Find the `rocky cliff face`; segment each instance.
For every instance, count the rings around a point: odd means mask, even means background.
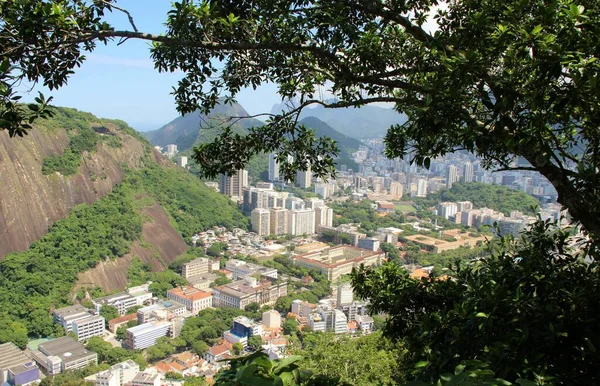
[[[36,128],[23,138],[10,138],[6,132],[0,131],[0,259],[10,252],[27,250],[31,243],[47,233],[49,227],[56,221],[65,217],[73,206],[83,203],[90,204],[106,195],[114,186],[122,181],[124,177],[123,166],[135,168],[140,165],[147,150],[145,144],[130,136],[118,132],[114,126],[106,125],[113,135],[117,135],[123,143],[121,147],[111,147],[104,143],[99,144],[95,152],[85,152],[82,156],[81,165],[78,173],[72,176],[64,176],[59,173],[44,175],[42,169],[43,160],[50,156],[62,154],[70,142],[66,130],[48,130]],[[154,154],[156,161],[160,162],[160,155]]]

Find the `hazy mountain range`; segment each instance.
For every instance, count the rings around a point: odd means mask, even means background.
[[[371,138],[385,135],[391,125],[404,123],[407,119],[406,115],[399,113],[393,109],[369,105],[358,108],[327,108],[319,105],[311,108],[305,108],[301,113],[300,118],[311,117],[315,117],[326,123],[339,132],[347,136],[359,139]],[[271,112],[276,114],[288,109],[284,103],[273,106]]]

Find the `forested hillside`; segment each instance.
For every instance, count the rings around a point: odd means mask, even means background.
[[[469,183],[454,183],[451,189],[443,189],[436,193],[428,195],[426,198],[418,198],[414,201],[422,207],[428,207],[436,205],[441,202],[448,201],[452,202],[461,201],[471,201],[475,208],[487,207],[503,213],[507,215],[512,211],[519,211],[530,214],[534,213],[533,208],[538,206],[539,202],[531,196],[521,191],[514,190],[500,185],[494,185],[475,182]]]
[[[5,152],[13,156],[14,164],[25,164],[38,171],[32,174],[37,180],[19,179],[13,174],[0,185],[0,212],[5,212],[13,203],[13,195],[17,188],[25,192],[34,191],[38,200],[50,203],[66,199],[60,195],[75,195],[71,189],[73,181],[94,181],[75,186],[79,195],[65,205],[81,197],[83,203],[67,208],[67,216],[52,223],[46,234],[31,244],[27,251],[9,253],[0,263],[0,343],[10,340],[22,346],[28,338],[60,333],[52,323],[50,309],[70,304],[71,291],[80,274],[107,260],[115,260],[129,253],[134,243],[140,248],[148,249],[158,262],[155,268],[164,269],[176,256],[179,250],[169,251],[168,241],[159,236],[141,239],[145,223],[154,220],[146,215],[148,208],[155,208],[165,212],[171,225],[186,241],[194,233],[216,225],[247,228],[248,222],[232,202],[207,187],[191,174],[167,161],[155,153],[149,144],[123,123],[117,125],[71,109],[58,109],[55,117],[35,129],[40,136],[21,160],[18,150],[24,143],[10,139],[4,140]],[[93,191],[95,180],[109,182],[107,194],[101,196]],[[43,139],[53,137],[62,139],[54,149],[43,149]],[[30,219],[40,215],[32,204],[24,214]],[[63,190],[56,191],[49,188],[58,181]],[[37,158],[37,164],[29,154],[48,154]],[[98,175],[103,171],[116,177]],[[105,153],[113,157],[98,158]]]

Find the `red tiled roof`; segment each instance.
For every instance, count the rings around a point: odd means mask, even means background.
[[[113,319],[109,320],[108,324],[116,324],[126,322],[137,319],[137,313],[133,313],[131,314],[123,315],[123,316]]]
[[[209,350],[210,354],[214,356],[218,356],[226,353],[230,350],[223,344],[219,344],[221,345],[212,346]]]

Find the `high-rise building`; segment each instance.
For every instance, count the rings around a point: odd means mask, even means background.
[[[332,226],[333,220],[333,210],[326,206],[321,206],[316,208],[315,209],[315,230],[318,231],[320,226]]]
[[[326,184],[320,183],[322,184],[316,184],[315,187],[315,194],[319,196],[323,199],[327,199],[328,197],[328,190],[329,190]]]
[[[317,207],[321,207],[325,205],[324,201],[322,199],[314,198],[310,198],[306,200],[305,201],[305,207],[311,209],[316,209]]]
[[[289,211],[287,209],[279,207],[275,207],[270,209],[270,234],[279,235],[288,234]]]
[[[279,173],[280,175],[279,168],[279,164],[277,161],[277,154],[275,153],[270,153],[269,156],[269,173],[268,175],[269,181],[279,181]]]
[[[458,181],[459,176],[458,175],[458,168],[454,165],[450,165],[447,170],[446,181],[446,185],[448,189],[452,188],[453,184]]]
[[[288,233],[294,235],[302,235],[304,234],[311,235],[315,233],[315,210],[311,209],[298,209],[290,211],[288,227]]]
[[[251,218],[252,230],[260,236],[268,236],[270,233],[270,210],[263,208],[258,208],[251,211]]]
[[[354,299],[353,298],[353,290],[351,284],[347,283],[342,284],[338,285],[337,290],[337,307],[339,308],[344,305],[352,303]]]
[[[307,189],[311,186],[312,176],[310,165],[306,171],[299,170],[296,174],[296,182],[295,180],[296,185],[303,189]]]
[[[244,191],[244,187],[248,185],[248,174],[246,170],[240,169],[234,175],[220,174],[220,181],[219,185],[221,193],[226,195],[230,197],[237,197],[242,198]]]
[[[427,196],[428,182],[426,179],[419,179],[417,182],[416,197],[425,197]]]
[[[463,179],[465,183],[473,182],[474,178],[474,168],[472,163],[468,162],[464,164],[463,173]]]
[[[186,167],[188,162],[188,158],[185,156],[181,156],[178,160],[178,162],[177,162],[180,167]]]
[[[397,197],[398,199],[402,198],[403,194],[403,186],[402,184],[398,182],[394,181],[390,182],[389,190],[389,194],[392,196]]]

